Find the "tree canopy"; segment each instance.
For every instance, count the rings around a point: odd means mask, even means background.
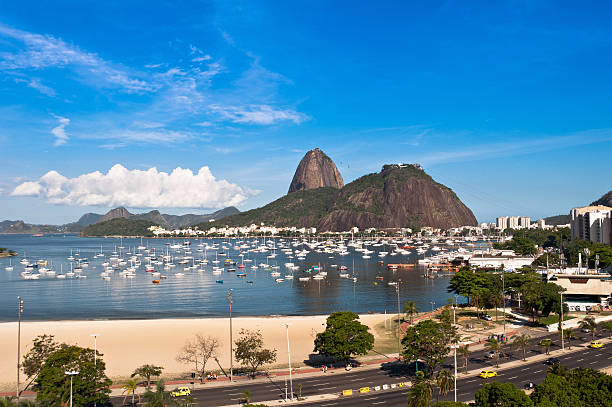
[[[336,312],[327,317],[326,330],[316,335],[314,351],[322,355],[328,356],[338,360],[348,361],[353,356],[366,354],[374,347],[374,336],[369,332],[369,328],[365,325],[359,322],[359,316],[353,312],[348,311],[344,312]]]
[[[492,406],[507,407],[529,407],[533,406],[533,403],[529,397],[523,391],[518,389],[513,383],[505,383],[491,382],[483,385],[475,394],[475,407],[488,407]]]
[[[258,368],[264,364],[273,363],[276,359],[277,351],[263,348],[263,337],[260,331],[246,330],[244,329],[239,332],[240,338],[235,341],[235,355],[237,360],[248,367],[253,375],[254,375]]]
[[[450,350],[449,344],[454,340],[454,328],[450,331],[440,323],[430,320],[424,320],[415,325],[408,328],[402,342],[403,349],[402,356],[407,363],[418,361],[420,359],[424,360],[430,370],[431,375],[438,365],[443,362]]]

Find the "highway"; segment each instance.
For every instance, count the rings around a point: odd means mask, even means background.
[[[403,365],[390,363],[377,368],[356,368],[349,372],[339,369],[305,377],[295,374],[293,382],[294,394],[298,393],[298,385],[302,383],[302,396],[306,397],[327,394],[339,394],[344,389],[356,390],[361,387],[398,383],[409,380],[414,371]],[[209,387],[199,388],[192,392],[197,405],[208,406],[238,405],[243,398],[243,392],[248,389],[251,393],[251,402],[257,402],[283,399],[285,395],[285,377],[273,377],[251,381],[241,380],[235,384],[225,383],[213,384]],[[385,404],[390,406],[397,405],[404,405],[406,401],[406,390],[383,390],[377,393],[359,395],[316,403],[301,402],[305,405],[372,405]],[[597,368],[608,367],[612,359],[612,344],[600,349],[585,348],[573,353],[558,357],[569,367],[583,366]],[[524,365],[504,371],[499,371],[497,380],[514,382],[521,387],[528,381],[539,382],[545,377],[546,366],[540,361],[529,364],[529,359]],[[484,380],[477,377],[466,377],[460,374],[458,384],[458,399],[463,401],[472,400],[474,394]],[[496,370],[494,361],[485,357],[487,350],[472,352],[468,365],[468,370],[487,368]],[[544,350],[536,344],[543,338],[553,338],[551,350],[558,349],[560,345],[558,334],[552,334],[537,339],[528,349],[527,357],[541,354]],[[500,363],[521,359],[522,351],[506,347],[507,358],[501,359]],[[590,343],[590,334],[578,333],[578,339],[571,342],[573,346]],[[443,366],[453,371],[452,357]],[[112,398],[114,405],[121,405],[123,398]],[[462,360],[458,355],[459,372],[461,372]]]

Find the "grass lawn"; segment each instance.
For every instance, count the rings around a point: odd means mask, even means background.
[[[542,326],[550,325],[556,323],[558,323],[559,319],[559,318],[558,314],[550,314],[549,316],[540,318],[537,323]],[[563,321],[564,320],[565,321],[570,320],[576,318],[573,316],[564,315]]]

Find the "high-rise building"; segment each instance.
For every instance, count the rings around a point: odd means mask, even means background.
[[[520,225],[520,217],[518,216],[510,216],[508,222],[508,227],[511,229],[519,229]]]
[[[501,217],[497,217],[496,220],[496,228],[499,229],[504,230],[508,228],[508,216],[505,216]]]
[[[526,228],[526,229],[530,228],[531,223],[530,221],[530,217],[521,216],[519,220],[519,226],[522,228]]]
[[[597,243],[611,244],[612,240],[612,208],[601,205],[596,206],[592,206],[573,208],[570,213],[570,223],[572,240],[576,239],[587,240]]]

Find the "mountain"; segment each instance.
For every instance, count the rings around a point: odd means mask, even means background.
[[[153,233],[147,229],[156,224],[146,219],[136,219],[120,217],[117,217],[112,219],[89,225],[81,230],[81,236],[153,236]]]
[[[568,214],[566,215],[557,215],[543,218],[547,226],[548,225],[554,226],[561,225],[565,225],[570,223],[570,215]]]
[[[314,226],[321,231],[346,231],[354,226],[364,229],[371,227],[380,228],[420,227],[427,226],[443,228],[477,224],[473,214],[448,187],[436,182],[416,164],[402,164],[400,165],[385,165],[380,173],[368,174],[346,185],[340,189],[328,187],[293,192],[263,207],[227,217],[220,221],[197,225],[203,229],[213,226],[234,226],[264,223],[268,225],[306,227]]]
[[[80,217],[78,221],[73,223],[83,226],[87,226],[91,224],[96,223],[104,216],[99,214],[93,213],[86,213]]]
[[[49,233],[56,233],[61,231],[59,226],[51,225],[37,225],[25,223],[23,220],[18,220],[14,221],[8,220],[0,222],[0,233],[19,234],[26,234]]]
[[[601,205],[605,206],[612,207],[612,191],[609,191],[600,198],[592,203],[591,205]]]
[[[164,216],[157,210],[153,210],[143,214],[134,214],[128,217],[130,219],[142,219],[147,220],[166,229],[170,229],[170,226]]]
[[[333,161],[324,153],[318,147],[307,152],[300,162],[295,172],[294,176],[290,185],[288,193],[293,193],[298,191],[314,189],[324,187],[341,188],[345,185],[342,177]]]
[[[99,223],[118,218],[128,218],[132,216],[132,215],[126,208],[122,207],[118,207],[116,208],[111,210],[101,217],[96,223]]]
[[[212,213],[199,215],[195,214],[173,215],[164,214],[163,216],[169,224],[171,228],[182,228],[204,222],[208,222],[212,220],[217,220],[240,213],[238,209],[232,206],[231,207],[227,207]]]

